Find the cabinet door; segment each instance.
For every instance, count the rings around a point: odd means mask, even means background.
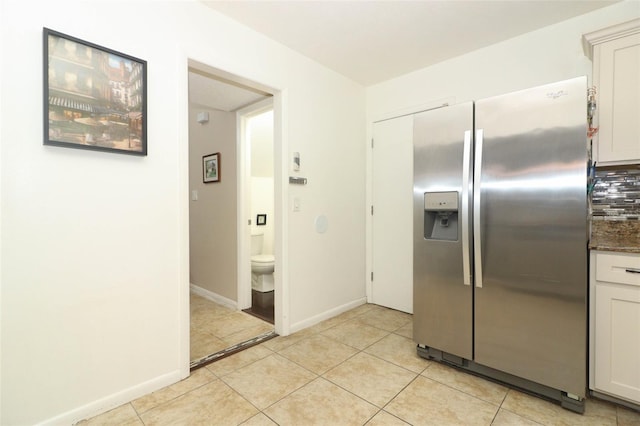
[[[598,150],[598,161],[623,163],[640,162],[640,105],[640,34],[636,34],[610,41],[598,46],[594,63],[594,79],[597,86],[599,102],[598,111],[599,121]]]
[[[596,303],[595,346],[595,389],[639,403],[640,403],[640,286],[615,284],[597,282],[595,299]]]

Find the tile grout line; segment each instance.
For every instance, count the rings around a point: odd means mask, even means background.
[[[323,335],[321,331],[308,337],[306,337],[297,342],[278,351],[274,352],[280,356],[308,371],[315,375],[316,377],[305,384],[279,399],[268,407],[265,408],[265,410],[281,401],[297,391],[309,385],[320,378],[350,394],[362,401],[378,409],[376,413],[363,424],[364,425],[379,413],[383,408],[367,400],[325,377],[327,373],[333,370],[359,354],[364,353],[371,356],[374,356],[363,351],[392,333],[393,332],[387,332],[388,334],[380,339],[370,344],[362,349],[346,344],[328,336]],[[313,371],[295,361],[288,358],[279,352],[292,346],[303,342],[315,335],[321,335],[333,341],[350,347],[357,350],[356,352],[337,364],[333,366],[321,374],[316,373]],[[324,331],[338,326],[349,321],[348,320],[322,331]]]
[[[316,376],[315,378],[281,398],[269,406],[265,410],[274,405],[320,378],[350,394],[362,401],[378,409],[378,410],[373,416],[366,420],[363,424],[368,423],[390,403],[390,402],[422,373],[417,373],[395,363],[366,352],[367,349],[384,339],[393,334],[406,338],[407,337],[394,333],[398,330],[410,324],[410,321],[392,330],[387,330],[365,322],[365,324],[383,331],[387,334],[370,343],[362,349],[342,342],[330,336],[323,334],[324,332],[357,319],[371,310],[367,311],[333,325],[333,326],[314,333],[286,347],[274,352],[291,362],[310,372]],[[381,407],[374,403],[365,399],[358,395],[327,378],[326,374],[342,365],[356,356],[362,353],[402,369],[414,375],[413,379]],[[302,364],[290,359],[286,355],[279,353],[310,338],[319,335],[325,337],[337,343],[347,346],[356,350],[356,352],[337,364],[320,374],[310,370]],[[389,413],[395,418],[399,417]]]
[[[380,409],[397,418],[406,423],[407,423],[411,424],[406,420],[400,417],[385,410],[384,409],[394,400],[406,389],[413,383],[415,382],[418,377],[420,377],[420,373],[419,373],[408,383],[397,393]]]
[[[525,415],[524,414],[515,412],[515,411],[500,407],[499,411],[501,410],[505,411],[522,418],[526,420],[534,423],[537,425],[545,426],[545,424],[540,422]],[[511,391],[511,389],[508,390]]]
[[[436,383],[440,384],[449,388],[455,391],[462,393],[475,399],[482,402],[501,408],[502,404],[511,388],[508,387],[499,383],[491,382],[489,383],[494,383],[507,389],[507,391],[499,404],[483,399],[464,390],[456,388],[447,383],[441,381],[427,376],[422,375],[426,371],[428,367],[422,372],[418,374],[421,376]],[[473,377],[480,378],[483,380],[487,380],[479,376],[475,376],[463,371],[460,371],[453,367],[445,363],[440,363],[438,364],[454,370],[463,374],[468,374]],[[435,363],[439,361],[437,361],[431,361]]]
[[[262,410],[256,407],[262,413],[270,419],[271,419],[264,411],[290,396],[297,391],[302,389],[310,384],[316,380],[321,377],[319,375],[294,362],[295,364],[308,371],[315,375],[315,377],[302,385],[283,396],[277,400],[270,404]],[[292,362],[282,355],[278,353],[274,352],[274,354],[282,357],[288,361]],[[231,387],[235,392],[235,389],[231,385],[227,384],[230,388]],[[275,420],[271,420],[275,422],[273,423],[279,424]]]
[[[136,409],[133,403],[137,400],[144,397],[144,396],[130,402],[127,404],[130,404],[142,422],[142,415],[147,413],[152,410],[169,403],[194,391],[212,383],[217,380],[223,381],[213,373],[209,372],[213,377],[212,379],[205,382],[180,394],[175,396],[144,411],[140,412]],[[191,376],[191,375],[186,378],[180,381],[166,387],[150,393],[151,394],[144,395],[147,396],[159,391],[170,388],[172,386],[184,381],[188,380]]]
[[[351,359],[362,353],[366,353],[364,354],[376,357],[363,351],[377,342],[375,342],[368,346],[363,349],[359,349],[358,351],[341,362],[328,370],[321,375],[321,379],[322,378],[330,383],[351,394],[361,400],[379,409],[376,415],[383,410],[386,405],[397,396],[397,394],[389,401],[385,405],[381,407],[370,401],[356,394],[350,390],[345,388],[339,384],[335,382],[324,376],[329,372],[337,368]],[[375,415],[366,421],[365,424],[371,420]],[[415,376],[409,383],[413,382],[417,376]],[[407,387],[408,383],[403,389]]]
[[[396,362],[385,359],[373,353],[367,352],[364,350],[362,351],[369,355],[370,355],[377,358],[381,360],[389,363],[393,365],[404,369],[412,373],[420,375],[430,366],[428,365],[419,372],[416,372],[412,370],[411,370],[404,366],[396,363]],[[364,349],[367,349],[369,348],[374,345],[371,345]],[[385,338],[387,337],[389,336],[385,336]],[[376,342],[377,343],[380,341]]]

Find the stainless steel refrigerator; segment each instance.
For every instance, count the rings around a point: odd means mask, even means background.
[[[582,77],[503,95],[423,112],[414,116],[414,336],[420,356],[449,363],[558,401],[566,408],[583,413],[587,370],[587,124],[586,77]]]

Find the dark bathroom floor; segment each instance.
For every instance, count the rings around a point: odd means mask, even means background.
[[[244,312],[268,322],[272,324],[274,323],[274,291],[263,293],[252,289],[252,307],[242,311]]]

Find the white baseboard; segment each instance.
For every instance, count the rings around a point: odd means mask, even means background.
[[[171,372],[97,400],[46,420],[38,424],[47,425],[74,424],[82,420],[90,418],[106,412],[155,391],[175,383],[181,380],[180,370],[176,370]]]
[[[210,291],[191,283],[190,288],[193,293],[231,309],[236,310],[238,309],[238,305],[237,301],[232,300],[218,294]]]
[[[328,319],[329,319],[349,310],[364,304],[367,303],[366,297],[364,297],[329,310],[322,313],[290,325],[290,332],[293,333],[309,327]]]

